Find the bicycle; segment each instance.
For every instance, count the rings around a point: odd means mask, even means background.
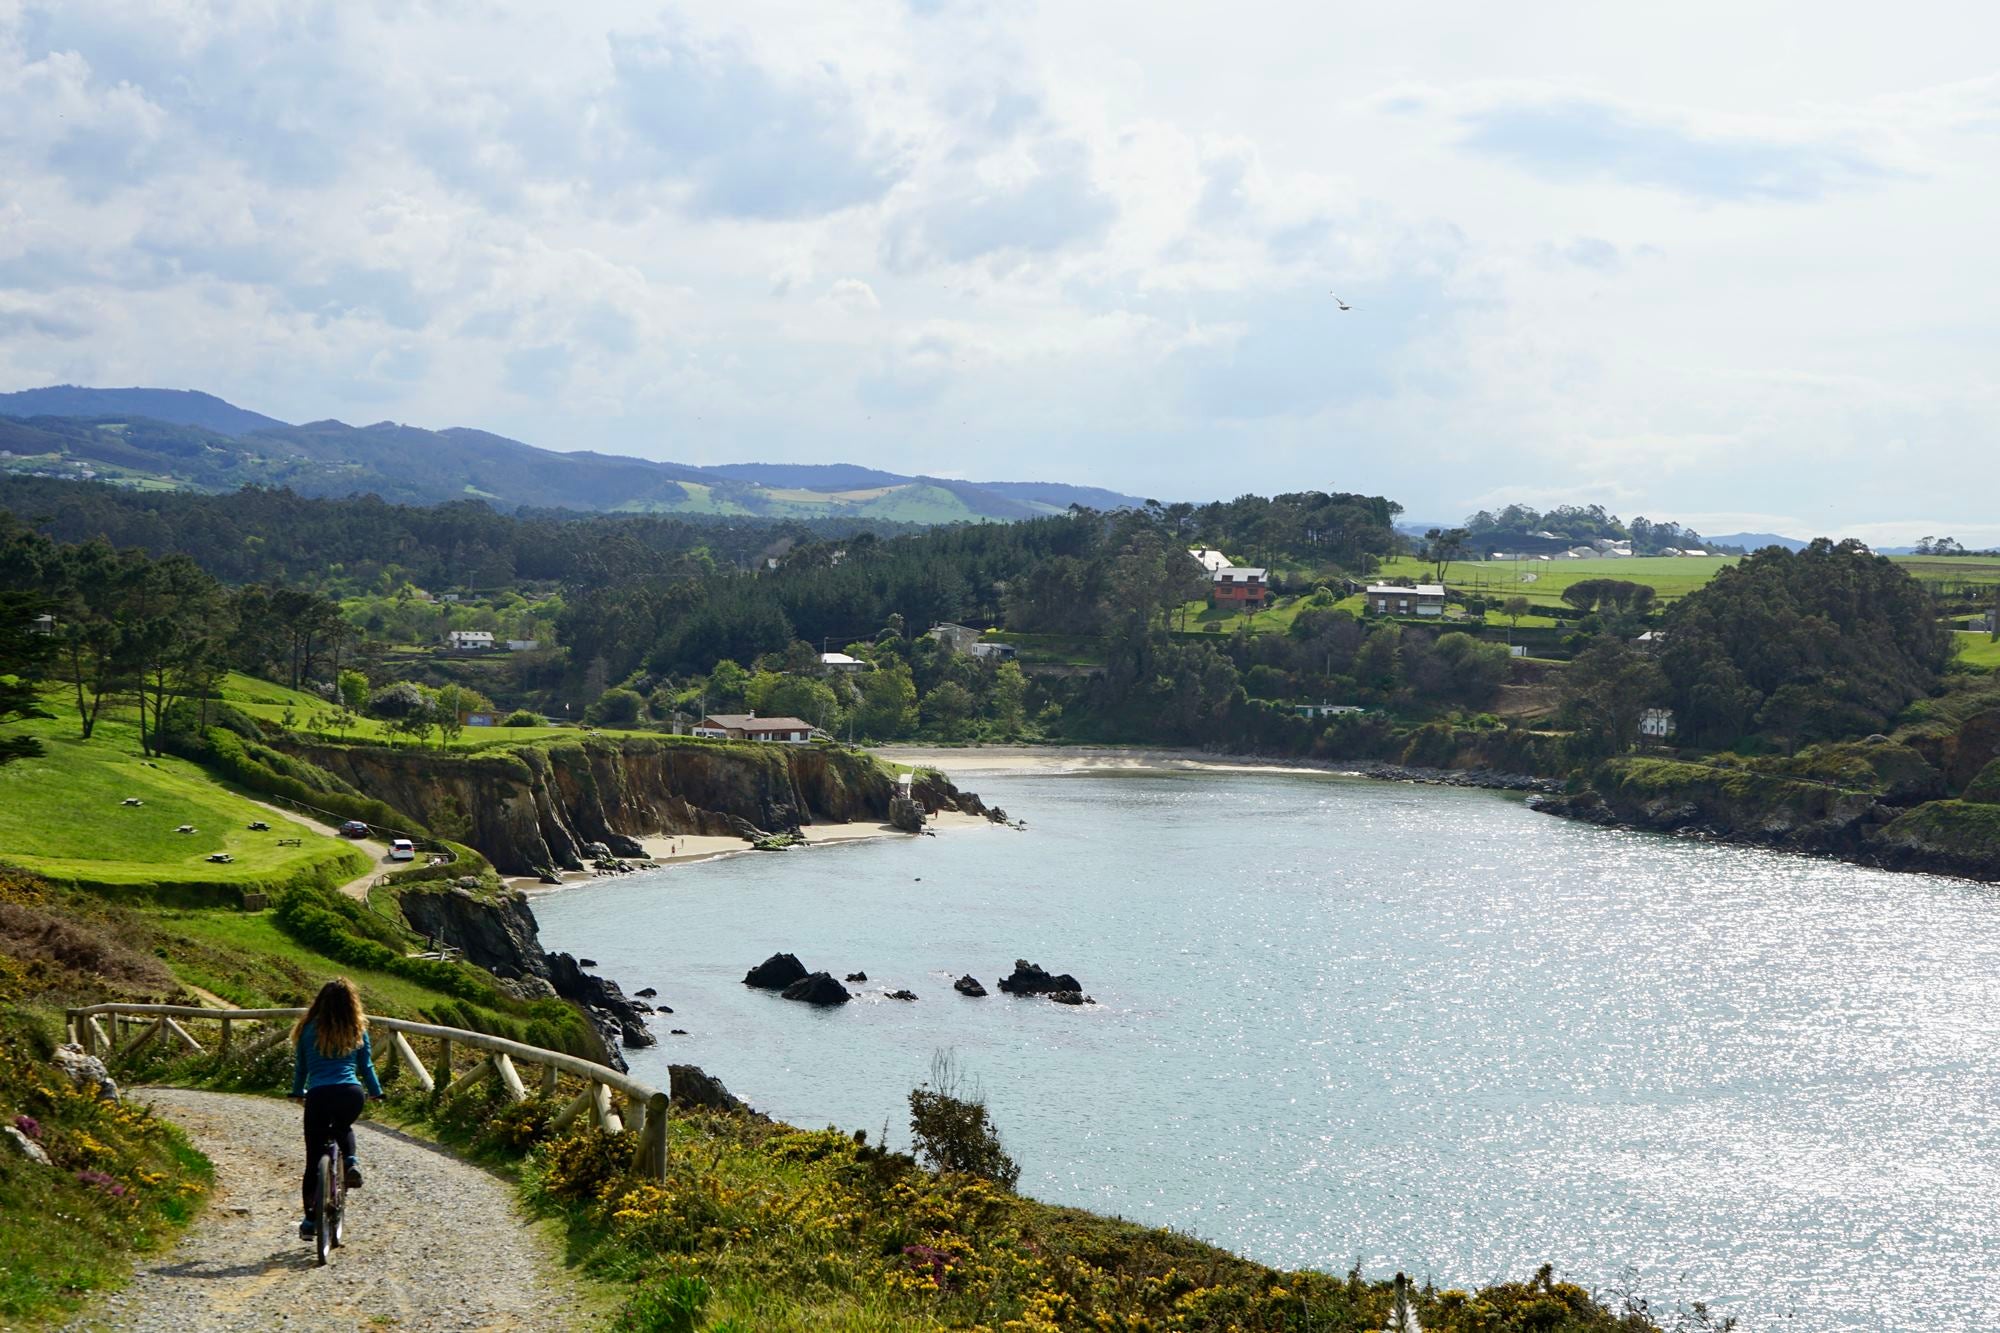
[[[316,1150],[316,1202],[314,1212],[316,1227],[314,1241],[317,1265],[325,1266],[330,1249],[341,1247],[344,1236],[345,1165],[339,1145],[337,1133],[329,1133]]]

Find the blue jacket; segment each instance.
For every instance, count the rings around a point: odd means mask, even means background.
[[[319,1051],[313,1024],[306,1023],[297,1041],[292,1096],[301,1096],[313,1088],[345,1084],[360,1086],[370,1095],[379,1097],[383,1092],[373,1063],[369,1033],[364,1029],[360,1044],[354,1051],[342,1056],[326,1056]]]

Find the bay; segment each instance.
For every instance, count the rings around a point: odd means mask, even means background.
[[[1460,1287],[1527,1275],[1542,1263],[1603,1293],[1629,1276],[1655,1303],[1700,1299],[1756,1328],[1931,1329],[1942,1310],[1983,1311],[2000,1289],[2000,1153],[1990,1132],[2000,1083],[2000,893],[1990,886],[1565,823],[1497,793],[1276,773],[987,774],[968,784],[1030,824],[687,864],[543,894],[534,903],[547,946],[589,956],[629,990],[653,984],[676,1012],[655,1022],[661,1045],[628,1054],[635,1072],[665,1085],[669,1061],[699,1064],[761,1110],[798,1125],[861,1128],[907,1146],[905,1097],[943,1048],[979,1080],[1032,1196],[1182,1229],[1271,1264],[1384,1274],[1400,1269]],[[823,1012],[742,986],[743,971],[780,949],[837,975],[866,970],[856,1003]],[[1098,1003],[1074,1009],[996,992],[1016,956],[1076,974]],[[969,970],[996,993],[982,1001],[953,994],[950,979]]]

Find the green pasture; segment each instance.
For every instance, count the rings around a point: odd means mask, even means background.
[[[196,765],[170,757],[148,759],[140,751],[136,717],[127,713],[101,719],[91,740],[82,740],[74,708],[52,694],[45,702],[54,718],[26,723],[18,729],[43,741],[45,755],[0,767],[0,859],[54,879],[113,885],[179,882],[252,886],[279,882],[321,865],[345,878],[366,871],[367,859],[353,849],[296,825],[218,785]],[[217,851],[231,854],[233,862],[219,865],[205,859]],[[260,820],[273,825],[269,832],[250,832],[247,824]],[[300,837],[299,847],[278,847],[279,838]],[[194,825],[193,835],[175,832],[180,825]],[[122,804],[128,796],[144,802],[135,808]]]
[[[2000,670],[2000,642],[1996,642],[1985,632],[1957,631],[1954,635],[1956,646],[1956,660],[1964,664],[1989,670]]]
[[[314,695],[238,673],[230,673],[219,686],[218,694],[226,702],[260,721],[284,725],[288,711],[291,715],[289,727],[358,743],[408,747],[416,744],[408,736],[392,732],[382,720],[359,716],[345,732],[334,731],[329,720],[334,706]],[[443,745],[445,749],[462,752],[560,738],[577,739],[586,733],[579,727],[467,727],[456,739]],[[609,737],[658,736],[656,731],[601,729],[596,734]],[[422,747],[437,749],[441,738],[434,730]]]
[[[1720,569],[1737,562],[1737,557],[1706,557],[1558,558],[1547,561],[1454,561],[1443,580],[1456,593],[1482,596],[1491,601],[1519,594],[1536,604],[1559,604],[1563,589],[1585,579],[1614,578],[1652,586],[1659,602],[1672,602],[1706,585]],[[1386,561],[1370,581],[1405,579],[1417,582],[1435,582],[1434,564],[1403,555]]]

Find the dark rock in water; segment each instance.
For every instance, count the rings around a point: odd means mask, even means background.
[[[1068,974],[1051,974],[1039,965],[1017,958],[1013,973],[997,983],[1003,992],[1016,995],[1042,995],[1063,991],[1079,992],[1083,989],[1077,979]]]
[[[988,993],[981,983],[969,974],[959,978],[953,985],[953,989],[963,995],[976,998],[985,997]]]
[[[720,1080],[706,1074],[700,1067],[691,1065],[669,1065],[669,1091],[670,1105],[675,1108],[713,1110],[762,1117],[728,1091]]]
[[[670,1030],[669,1035],[688,1035],[687,1030],[683,1029],[675,1028]]]
[[[650,1014],[655,1012],[654,1007],[648,1003],[634,999],[631,1003],[633,1008],[638,1012],[644,1014]]]
[[[846,981],[852,983],[868,981],[867,973],[860,971],[850,973],[845,976]]]
[[[807,970],[793,954],[778,952],[746,973],[744,984],[757,988],[780,991],[809,975]]]
[[[560,876],[552,872],[545,872],[538,876],[539,882],[548,885],[561,885],[563,882]]]
[[[1066,1005],[1074,1005],[1095,1004],[1094,999],[1076,990],[1060,990],[1047,993],[1047,998],[1053,1002]]]
[[[589,969],[596,968],[598,965],[597,960],[585,958],[578,958],[577,965],[582,968]]]
[[[621,1023],[621,1038],[625,1046],[641,1048],[655,1044],[656,1040],[651,1033],[647,1031],[640,1021],[635,1019],[628,1019]]]
[[[915,993],[906,989],[901,989],[894,991],[884,992],[886,998],[903,1001],[914,1001],[918,998]]]
[[[782,998],[822,1006],[830,1006],[846,1003],[852,998],[850,992],[828,972],[815,972],[790,984],[781,992]]]
[[[658,993],[656,988],[646,987],[633,992],[637,997],[650,1000],[656,997]]]

